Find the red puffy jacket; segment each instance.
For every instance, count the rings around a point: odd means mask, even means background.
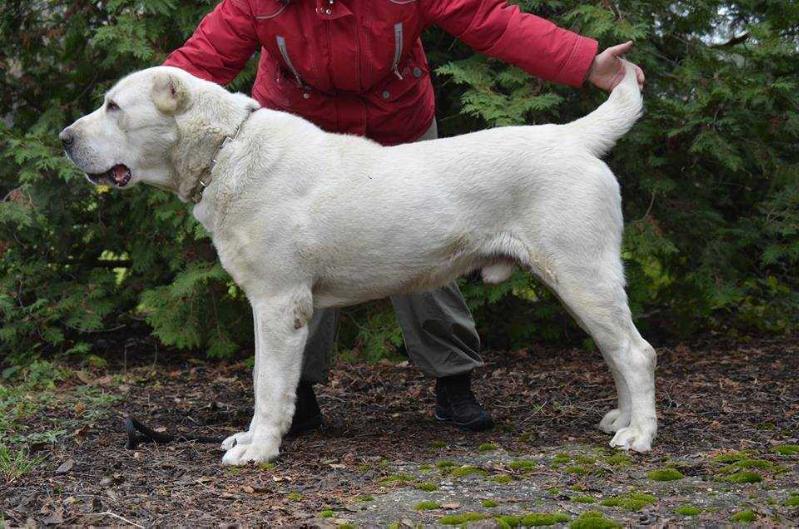
[[[597,51],[596,41],[558,27],[542,18],[527,14],[501,0],[224,0],[203,20],[191,38],[167,58],[165,64],[180,67],[202,78],[222,84],[230,82],[260,45],[262,52],[252,96],[264,106],[298,114],[329,131],[363,135],[387,145],[413,141],[424,133],[434,117],[434,94],[419,34],[428,26],[436,24],[479,52],[512,63],[543,79],[575,86],[581,85]]]

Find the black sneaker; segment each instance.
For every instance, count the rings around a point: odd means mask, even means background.
[[[297,397],[295,411],[290,428],[285,436],[296,436],[305,432],[318,429],[322,426],[323,422],[322,416],[313,388],[313,384],[308,382],[300,381],[297,388],[296,393]]]
[[[493,419],[482,407],[472,392],[470,386],[471,372],[465,374],[436,378],[436,399],[435,416],[437,420],[444,422],[451,422],[461,429],[475,432],[489,429],[494,426]]]

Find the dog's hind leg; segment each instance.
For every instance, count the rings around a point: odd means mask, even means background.
[[[309,291],[300,291],[266,298],[262,300],[251,299],[255,326],[255,367],[253,376],[255,399],[254,414],[248,431],[239,433],[226,439],[222,446],[227,450],[223,458],[223,464],[236,465],[245,464],[250,461],[265,462],[278,456],[282,438],[290,426],[294,411],[296,390],[302,365],[302,355],[308,332],[307,323],[312,313],[312,299]]]
[[[655,351],[639,334],[632,321],[625,291],[621,261],[617,253],[606,249],[599,258],[591,259],[590,264],[578,259],[562,259],[553,267],[557,280],[547,282],[582,327],[591,335],[611,369],[617,389],[619,407],[607,414],[600,424],[603,429],[616,432],[610,445],[637,451],[648,451],[657,429],[654,375],[656,360]]]

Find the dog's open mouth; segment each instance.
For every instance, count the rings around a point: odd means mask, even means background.
[[[90,181],[95,184],[107,183],[115,185],[121,188],[128,184],[131,178],[131,171],[125,164],[117,164],[104,173],[98,174],[87,174]]]

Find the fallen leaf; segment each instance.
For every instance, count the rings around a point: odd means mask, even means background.
[[[63,512],[62,508],[58,508],[51,513],[47,516],[42,519],[42,522],[46,525],[59,525],[64,523]]]
[[[64,474],[70,471],[74,467],[75,463],[74,459],[68,459],[61,464],[55,471],[56,474]]]

